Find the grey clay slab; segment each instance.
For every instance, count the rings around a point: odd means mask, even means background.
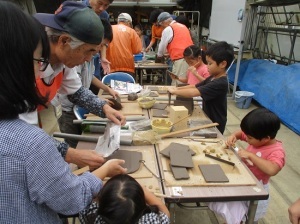
[[[139,169],[140,165],[140,160],[142,160],[142,154],[141,152],[122,150],[117,150],[119,151],[115,151],[112,155],[108,157],[108,161],[110,159],[121,159],[125,160],[125,164],[122,165],[122,167],[127,168],[127,174],[133,173],[137,171]]]
[[[176,166],[189,168],[193,168],[194,166],[192,158],[191,153],[188,151],[177,149],[175,148],[170,151],[170,163],[172,166]]]
[[[229,182],[229,180],[227,177],[219,164],[200,164],[199,167],[206,182],[225,182]]]
[[[169,158],[170,156],[170,151],[174,149],[184,150],[185,151],[189,151],[193,157],[196,153],[192,150],[190,149],[188,145],[186,145],[178,143],[170,143],[170,145],[161,151],[159,152],[163,155]]]
[[[187,170],[185,167],[180,167],[170,166],[171,172],[172,170],[173,175],[176,180],[187,179],[189,179],[190,178]]]

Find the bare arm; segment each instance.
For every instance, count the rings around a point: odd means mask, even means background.
[[[101,55],[101,65],[104,71],[104,74],[109,74],[110,72],[110,65],[111,63],[107,60],[106,56],[107,46],[106,45],[102,46],[102,47],[100,51]]]
[[[119,94],[115,91],[109,87],[107,86],[94,76],[93,75],[92,84],[98,88],[103,90],[107,92],[114,97],[118,96]]]
[[[241,158],[250,159],[256,167],[260,169],[261,171],[270,176],[273,176],[277,174],[281,169],[276,163],[259,157],[255,154],[246,150],[242,149],[241,148],[238,152],[238,154]]]
[[[159,211],[163,212],[164,213],[170,218],[170,214],[169,211],[163,202],[158,198],[151,192],[146,188],[144,186],[143,188],[145,196],[146,203],[149,205],[156,205],[158,207]]]
[[[198,96],[202,96],[201,95],[199,91],[196,87],[184,88],[182,89],[174,87],[169,87],[168,90],[170,93],[176,95],[189,98]]]
[[[288,209],[289,217],[291,223],[294,224],[299,224],[300,222],[300,198],[294,202]]]
[[[120,166],[126,162],[123,160],[116,159],[112,159],[108,161],[99,168],[92,172],[94,175],[103,180],[104,180],[105,177],[110,177],[114,176],[118,174],[126,173],[127,169],[123,168],[124,167]]]
[[[198,73],[197,69],[193,66],[189,67],[188,69],[199,81],[200,82],[204,80],[205,80],[205,78],[199,74]]]
[[[73,163],[77,165],[79,167],[89,166],[90,170],[93,170],[99,168],[105,161],[105,160],[102,155],[100,155],[94,150],[89,150],[69,148],[67,152],[65,157],[65,161],[68,163]]]

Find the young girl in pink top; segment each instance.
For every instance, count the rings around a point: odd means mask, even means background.
[[[237,140],[246,141],[249,145],[246,150],[242,149],[238,150],[238,154],[259,181],[263,184],[264,188],[268,191],[269,187],[269,180],[271,176],[275,176],[283,167],[285,164],[285,152],[281,142],[275,139],[277,132],[280,128],[280,120],[274,113],[264,108],[258,108],[248,113],[242,120],[240,125],[241,129],[227,138],[227,145],[230,146],[234,145]],[[248,202],[215,202],[208,205],[210,209],[218,213],[223,211],[221,215],[226,219],[227,223],[240,223],[244,216],[248,210]],[[269,199],[267,200],[259,201],[254,221],[256,222],[266,214]],[[249,163],[246,161],[248,160],[252,161]]]
[[[181,83],[186,83],[190,85],[194,85],[205,80],[208,76],[209,78],[209,73],[206,65],[205,54],[203,50],[198,47],[194,45],[191,45],[184,50],[183,55],[185,60],[189,66],[186,77],[185,78],[176,76],[171,73],[170,74],[171,78],[183,82]]]

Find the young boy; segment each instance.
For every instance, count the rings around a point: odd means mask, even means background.
[[[226,42],[222,41],[223,42],[218,42],[210,46],[206,52],[205,51],[206,57],[207,65],[210,76],[203,81],[195,85],[190,85],[182,87],[169,87],[168,91],[172,94],[178,95],[184,97],[192,97],[201,96],[203,99],[203,110],[206,114],[213,122],[217,122],[219,124],[217,127],[219,131],[223,134],[227,120],[227,97],[228,84],[226,70],[230,65],[234,58],[234,54],[233,47]]]
[[[269,180],[271,176],[275,176],[283,167],[285,164],[285,152],[281,142],[275,139],[277,133],[280,128],[280,120],[274,113],[264,108],[257,108],[248,113],[242,120],[240,125],[241,129],[229,136],[226,143],[228,146],[232,146],[238,140],[246,141],[249,145],[246,150],[240,149],[237,154],[243,159],[249,160],[253,163],[252,165],[247,162],[245,162],[248,167],[259,181],[263,184],[264,188],[268,191],[269,187]],[[217,212],[224,209],[226,207],[228,213],[222,214],[228,223],[239,223],[248,209],[248,205],[247,202],[239,202],[240,204],[236,202],[226,202],[222,203],[219,202],[215,203],[209,203],[209,208]],[[262,200],[264,201],[259,201],[255,218],[256,221],[264,216],[267,210],[268,204],[268,200]],[[246,207],[245,211],[238,214],[234,217],[233,216],[237,208]],[[235,222],[229,221],[235,218],[237,218]],[[241,217],[238,220],[237,216]]]

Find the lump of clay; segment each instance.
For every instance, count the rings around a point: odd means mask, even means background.
[[[138,99],[138,95],[135,93],[131,93],[129,94],[128,95],[128,99],[129,101],[133,101],[137,99]]]

